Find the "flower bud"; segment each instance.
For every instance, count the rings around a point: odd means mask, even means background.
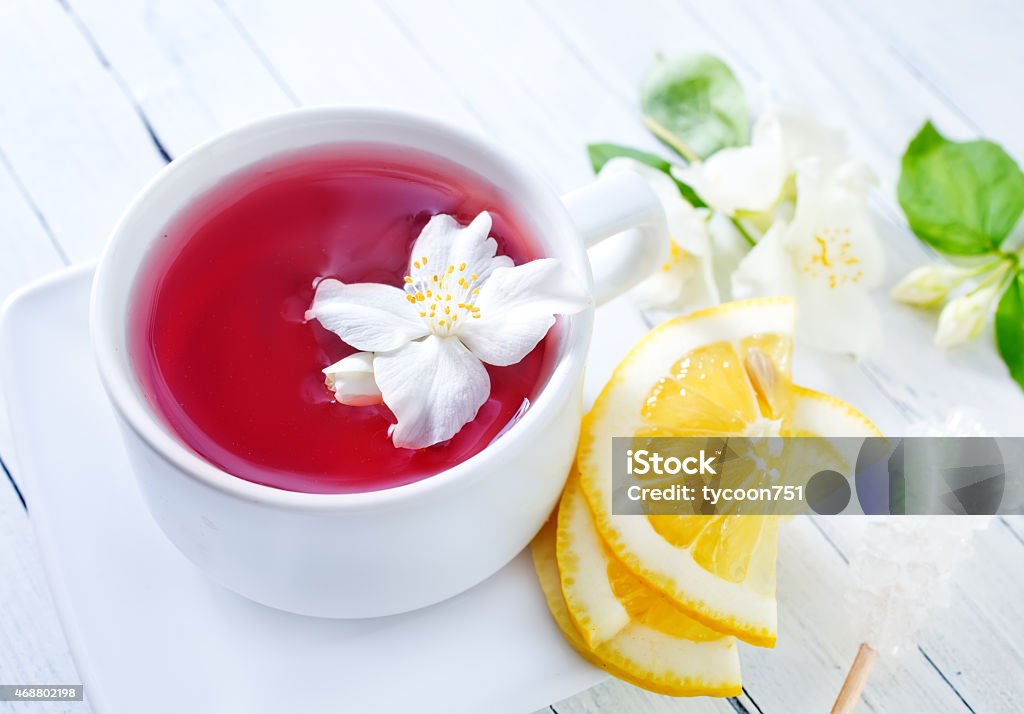
[[[323,372],[326,376],[325,383],[328,389],[332,391],[339,403],[351,406],[364,406],[378,404],[382,401],[382,395],[374,379],[373,362],[373,354],[368,352],[357,352],[325,368]]]
[[[966,342],[978,336],[982,330],[1001,286],[1001,282],[997,281],[995,283],[985,286],[952,301],[944,307],[940,314],[934,341],[938,347],[952,347]]]
[[[920,307],[933,307],[943,302],[952,291],[977,271],[972,268],[948,265],[924,265],[913,270],[891,289],[890,296],[897,301]]]

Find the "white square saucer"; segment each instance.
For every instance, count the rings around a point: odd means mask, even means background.
[[[290,615],[252,603],[210,582],[173,548],[150,518],[128,467],[113,415],[96,373],[87,333],[91,265],[61,272],[20,292],[10,304],[0,329],[0,366],[14,432],[19,482],[27,501],[56,605],[94,713],[98,714],[269,713],[369,712],[528,713],[603,681],[605,674],[582,661],[564,642],[548,614],[526,552],[483,584],[442,604],[404,615],[361,621],[329,621]],[[591,399],[621,357],[645,330],[636,313],[621,302],[600,310],[586,389]]]

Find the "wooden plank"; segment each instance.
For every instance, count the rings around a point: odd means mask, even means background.
[[[547,24],[546,19],[516,3],[481,3],[470,0],[452,0],[430,5],[409,0],[385,0],[406,26],[419,29],[421,51],[439,68],[486,122],[488,128],[502,144],[534,163],[563,192],[589,179],[590,173],[584,147],[586,142],[614,137],[648,146],[655,145],[641,126],[635,110],[607,88]],[[465,62],[466,55],[474,57],[474,62]]]
[[[395,22],[387,8],[380,4],[354,0],[326,3],[309,0],[282,3],[265,0],[221,0],[222,5],[245,35],[254,43],[302,104],[372,104],[413,110],[479,129],[480,124],[462,98],[452,91],[449,82],[419,52],[416,46],[420,32],[411,33]]]
[[[368,101],[414,109],[481,129],[540,167],[563,191],[589,179],[583,141],[627,132],[649,142],[633,116],[618,103],[609,109],[606,94],[543,22],[520,7],[472,3],[428,5],[400,0],[379,5],[354,2],[331,3],[330,7],[303,1],[285,8],[265,2],[230,1],[230,7],[303,101]],[[371,64],[377,68],[368,82],[365,68]],[[308,19],[315,14],[321,20],[312,27]]]
[[[1001,143],[1019,158],[1024,156],[1024,139],[1019,130],[1020,97],[1024,95],[1024,49],[1019,41],[1019,29],[1024,21],[1021,4],[1013,2],[930,3],[925,10],[920,4],[865,0],[848,5],[847,12],[855,12],[875,31],[890,53],[897,57],[951,104],[977,132]]]
[[[0,290],[5,295],[17,284],[60,266],[66,259],[79,260],[93,257],[131,195],[163,162],[141,119],[58,4],[21,1],[0,4],[0,64],[13,70],[0,73],[0,209],[4,219],[1,238],[5,259],[0,267]],[[49,596],[25,514],[13,488],[4,477],[0,490],[0,569],[3,573],[0,624],[0,680],[15,683],[75,683],[79,682]],[[88,711],[88,704],[42,704],[39,711]],[[0,453],[12,462],[6,420],[0,435]]]
[[[65,263],[56,245],[52,240],[45,225],[10,172],[7,164],[0,155],[0,216],[4,216],[0,228],[0,279],[0,300],[7,296],[12,290],[30,280],[62,267]]]
[[[0,214],[3,218],[0,227],[0,303],[18,286],[64,265],[63,259],[40,218],[9,171],[6,163],[0,155]],[[2,392],[0,392],[0,457],[10,454],[11,439],[8,414]]]
[[[115,76],[118,83],[139,109],[169,155],[175,156],[233,126],[293,107],[294,101],[230,17],[218,6],[197,0],[146,2],[139,0],[68,0],[69,11]]]
[[[116,220],[134,194],[165,163],[142,117],[103,65],[97,55],[59,3],[13,0],[0,4],[0,65],[11,69],[0,74],[0,149],[32,203],[38,208],[70,261],[80,261],[95,257]]]
[[[3,606],[0,610],[0,683],[48,685],[59,684],[82,684],[68,650],[40,564],[37,550],[26,514],[14,491],[0,473],[0,538],[0,574],[0,602]],[[2,711],[50,714],[87,714],[90,710],[87,702],[33,703],[29,705],[0,705]]]
[[[0,567],[0,604],[0,682],[34,684],[79,684],[80,680],[72,661],[47,588],[27,517],[9,471],[14,469],[9,420],[4,395],[0,391],[0,457],[5,459],[0,470]],[[31,203],[24,188],[11,172],[7,157],[0,152],[0,254],[0,302],[22,284],[64,265],[65,260],[38,211]],[[88,703],[42,703],[30,705],[42,713],[89,712]]]
[[[972,554],[963,565],[956,577],[950,607],[937,613],[934,625],[924,631],[920,645],[929,658],[973,708],[980,712],[1017,711],[1024,696],[1024,628],[1024,574],[1020,566],[1024,552],[1020,542],[998,519],[989,529],[977,535]]]
[[[555,714],[592,714],[598,712],[640,714],[666,714],[670,712],[685,712],[689,714],[733,714],[734,710],[727,700],[703,697],[691,698],[673,698],[650,693],[617,680],[610,680],[569,699],[554,703],[551,708]]]
[[[907,142],[929,115],[942,126],[964,127],[962,117],[889,52],[873,31],[857,17],[844,11],[840,3],[819,3],[808,0],[783,0],[779,3],[755,5],[729,0],[711,5],[678,0],[738,58],[746,72],[765,80],[779,95],[799,101],[819,116],[847,128],[853,149],[878,170],[886,190],[895,184],[898,162]]]
[[[0,472],[0,596],[0,682],[34,684],[79,684],[80,680],[70,656],[45,580],[27,516],[12,480],[15,470],[8,417],[4,395],[0,393]],[[10,172],[4,158],[0,157],[0,251],[0,301],[19,285],[65,265],[64,261],[41,219]],[[87,703],[39,703],[28,706],[42,714],[74,712],[89,714]]]
[[[1021,570],[1021,541],[1005,520],[997,518],[984,530],[977,534],[967,557],[953,572],[949,606],[938,611],[920,634],[919,643],[924,656],[944,675],[972,709],[979,712],[1016,711],[1024,694],[1024,604],[1020,596],[1024,591],[1024,574]],[[848,559],[853,557],[864,530],[865,521],[857,517],[815,518],[815,525],[827,534],[837,551]],[[937,528],[942,528],[943,517],[933,517]]]

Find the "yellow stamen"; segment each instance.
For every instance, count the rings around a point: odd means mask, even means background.
[[[819,236],[815,236],[815,240],[820,247],[821,252],[819,256],[815,256],[814,259],[818,260],[824,267],[830,267],[830,262],[827,253],[827,247],[825,241]]]

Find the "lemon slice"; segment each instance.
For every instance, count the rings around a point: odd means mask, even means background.
[[[617,559],[645,584],[669,598],[676,606],[706,626],[756,645],[773,646],[776,639],[775,564],[779,518],[770,516],[679,516],[675,515],[619,516],[612,515],[612,437],[632,436],[637,438],[707,435],[785,436],[790,435],[862,436],[878,434],[869,420],[839,400],[791,385],[791,361],[794,308],[790,298],[768,298],[728,303],[664,323],[650,332],[624,359],[584,420],[578,454],[580,483],[600,535]]]
[[[574,480],[566,491],[559,509],[557,532],[552,521],[534,540],[533,551],[535,566],[551,612],[570,644],[584,657],[615,676],[653,692],[677,696],[735,696],[742,690],[736,641],[700,625],[674,608],[665,598],[647,588],[603,548],[584,499]],[[567,593],[572,593],[572,607],[567,602]]]
[[[613,556],[598,534],[585,499],[580,491],[577,476],[573,473],[568,481],[558,512],[557,551],[563,591],[570,614],[577,629],[591,648],[596,648],[612,639],[631,623],[640,623],[671,636],[693,642],[700,642],[724,639],[722,634],[706,627],[684,614],[662,595],[647,586]]]

